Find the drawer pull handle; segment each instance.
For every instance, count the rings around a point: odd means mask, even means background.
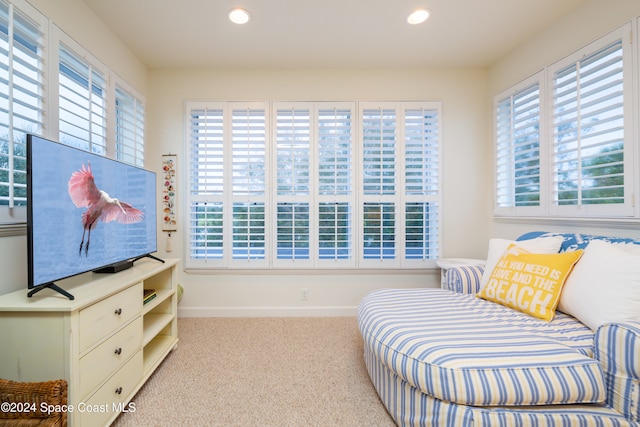
[[[118,387],[115,391],[116,394],[120,395],[122,392],[122,387]]]
[[[119,308],[115,310],[115,314],[117,315],[121,315],[122,314],[122,310],[123,309]]]
[[[118,355],[120,355],[122,352],[122,348],[116,348],[115,350],[115,354]]]

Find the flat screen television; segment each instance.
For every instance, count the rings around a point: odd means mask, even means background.
[[[27,197],[28,279],[29,297],[41,289],[52,288],[73,300],[72,295],[56,285],[56,281],[90,271],[105,272],[116,272],[131,266],[135,260],[148,256],[157,251],[156,216],[156,174],[150,171],[33,135],[27,135]]]

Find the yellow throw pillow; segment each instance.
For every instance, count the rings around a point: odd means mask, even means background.
[[[476,296],[501,304],[531,315],[538,318],[549,321],[553,319],[560,297],[562,287],[571,270],[582,254],[582,250],[570,252],[551,254],[537,254],[528,252],[515,244],[511,244],[495,266],[487,283]]]

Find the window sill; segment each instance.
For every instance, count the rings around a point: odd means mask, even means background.
[[[596,218],[574,217],[529,217],[497,216],[493,215],[493,222],[503,223],[524,224],[557,225],[565,226],[568,224],[572,226],[578,225],[582,227],[592,227],[615,228],[627,229],[630,225],[637,226],[640,224],[640,218]]]
[[[22,236],[27,234],[27,225],[24,223],[18,223],[14,224],[0,224],[0,238],[5,237]]]
[[[387,275],[432,275],[439,274],[440,269],[435,266],[432,268],[412,268],[400,269],[396,268],[390,269],[355,269],[351,268],[347,269],[310,268],[306,269],[276,269],[254,268],[241,269],[237,268],[201,268],[185,267],[184,271],[189,274],[210,275],[240,275],[308,275],[312,274],[317,275],[368,275],[366,274],[378,275],[382,274]]]

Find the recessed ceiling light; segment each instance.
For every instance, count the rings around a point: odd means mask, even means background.
[[[430,11],[426,9],[418,9],[413,12],[408,16],[407,21],[410,24],[414,25],[419,24],[424,22],[428,19],[430,15]]]
[[[251,17],[248,11],[244,9],[240,8],[234,8],[229,11],[228,16],[231,21],[232,22],[236,24],[243,24],[247,23],[250,19]]]

